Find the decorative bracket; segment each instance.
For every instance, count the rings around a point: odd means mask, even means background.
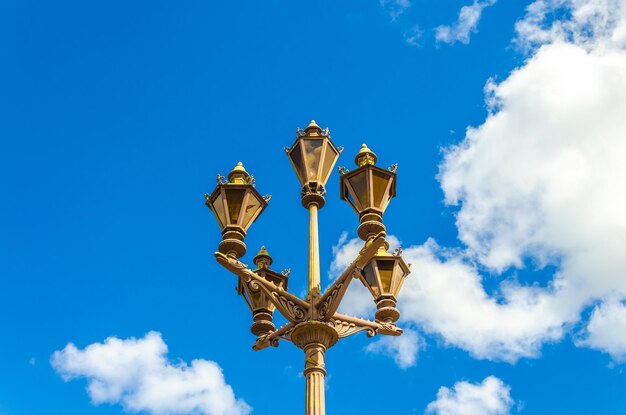
[[[372,321],[359,318],[338,313],[334,313],[336,314],[331,318],[331,322],[338,332],[341,337],[346,337],[361,331],[367,331],[368,337],[374,337],[376,334],[394,336],[399,336],[402,334],[403,330],[392,323],[386,323],[379,321]]]
[[[357,257],[352,263],[332,285],[328,288],[315,305],[318,311],[319,317],[323,320],[330,316],[334,315],[349,285],[353,278],[357,277],[362,270],[376,254],[380,248],[385,244],[385,232],[381,232],[367,242]]]

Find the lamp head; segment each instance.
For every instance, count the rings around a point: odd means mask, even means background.
[[[359,237],[365,240],[385,230],[382,220],[382,216],[390,201],[396,194],[396,175],[395,171],[383,169],[375,165],[378,157],[364,143],[355,158],[357,169],[342,174],[340,181],[340,193],[341,199],[346,200],[359,216],[361,224],[358,230]]]
[[[287,154],[302,186],[302,192],[303,204],[306,208],[311,203],[316,203],[320,208],[324,203],[325,186],[341,151],[331,142],[329,130],[322,130],[313,119],[311,122],[304,130],[298,129],[295,143],[290,148],[286,148]]]
[[[258,336],[276,330],[273,321],[273,314],[275,307],[267,295],[254,280],[247,283],[239,279],[237,291],[244,299],[252,312],[254,322],[251,327],[252,333]],[[257,267],[253,272],[282,289],[287,290],[288,277],[269,268],[273,261],[266,249],[263,246],[253,261]]]
[[[377,305],[376,319],[380,321],[393,323],[398,320],[400,313],[395,307],[398,295],[403,284],[410,271],[409,267],[404,261],[400,255],[391,254],[386,251],[389,245],[385,241],[385,246],[376,254],[364,268],[360,280],[370,292],[374,298]]]
[[[207,205],[214,213],[219,225],[222,230],[223,240],[220,244],[219,251],[225,254],[234,256],[238,258],[245,254],[246,248],[244,241],[247,230],[265,208],[269,199],[262,197],[254,186],[254,179],[244,168],[240,161],[228,175],[228,180],[218,175],[218,184],[211,195],[205,195]]]

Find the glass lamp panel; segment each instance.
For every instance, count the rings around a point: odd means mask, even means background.
[[[239,216],[241,211],[243,200],[245,196],[247,189],[230,189],[226,188],[225,190],[228,209],[228,224],[233,225],[237,224]]]
[[[249,308],[252,310],[253,308],[248,295],[247,290],[244,286],[240,279],[239,281],[237,291],[244,299]]]
[[[369,195],[367,183],[367,179],[368,171],[364,170],[349,178],[348,180],[354,192],[353,196],[358,202],[361,211],[362,210],[370,207]]]
[[[373,267],[373,260],[365,267],[363,271],[364,277],[367,287],[372,293],[376,297],[380,296],[380,292],[378,280],[376,276],[376,273]]]
[[[245,229],[247,229],[255,218],[257,214],[261,208],[261,202],[254,193],[251,192],[246,203],[246,206],[244,207],[242,227]]]
[[[396,297],[398,297],[401,288],[408,274],[403,271],[405,270],[399,270],[397,278],[398,278],[394,291],[392,294]]]
[[[339,155],[335,148],[327,141],[325,146],[323,166],[322,167],[321,180],[322,184],[326,184],[334,166]]]
[[[221,191],[220,191],[215,199],[212,204],[213,211],[216,217],[221,228],[223,228],[226,224],[226,217],[223,200],[223,195]]]
[[[346,197],[348,201],[353,208],[357,213],[360,213],[361,208],[357,201],[354,198],[352,192],[348,189],[346,193]]]
[[[303,155],[302,152],[301,140],[298,140],[294,147],[289,156],[294,166],[299,179],[302,185],[306,182],[306,173]]]
[[[263,294],[260,290],[256,291],[251,291],[250,289],[249,293],[250,301],[254,309],[263,308],[264,306],[264,301]]]
[[[323,139],[304,139],[303,141],[304,153],[306,158],[306,162],[307,172],[306,181],[319,181],[320,177],[319,172],[319,165],[321,158],[322,151]]]
[[[393,259],[377,259],[377,263],[381,284],[382,293],[387,294],[391,292],[391,285],[393,277],[394,267],[396,261]]]
[[[392,176],[376,170],[372,170],[372,181],[373,199],[374,207],[383,210],[386,206],[389,199],[389,184],[393,178]]]
[[[268,281],[272,282],[274,284],[283,288],[284,289],[286,289],[286,285],[287,279],[282,275],[270,270],[265,270],[261,272],[257,272],[258,274]]]

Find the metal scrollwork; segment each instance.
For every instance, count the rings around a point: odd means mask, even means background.
[[[217,183],[220,184],[224,184],[228,183],[228,182],[225,177],[220,174],[217,174]]]
[[[366,327],[357,326],[355,323],[343,321],[338,319],[332,319],[330,322],[333,327],[334,327],[338,334],[339,338],[343,338],[363,331],[367,331],[374,330]]]
[[[285,296],[278,292],[272,292],[271,294],[275,301],[273,301],[276,306],[283,315],[289,320],[293,322],[298,322],[304,320],[307,314],[306,310],[302,307],[294,302],[290,300]]]
[[[248,286],[252,292],[258,292],[262,289],[261,288],[258,282],[253,280],[252,280],[248,282]]]
[[[334,288],[318,307],[318,311],[321,318],[324,318],[327,314],[328,310],[335,301],[344,283],[340,281]]]

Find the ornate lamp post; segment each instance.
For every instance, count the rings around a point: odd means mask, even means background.
[[[270,197],[261,197],[254,187],[254,180],[239,163],[228,175],[228,180],[218,175],[218,185],[211,195],[206,194],[206,204],[214,213],[222,230],[223,239],[215,255],[217,262],[239,277],[237,291],[245,300],[252,312],[253,320],[251,331],[258,338],[252,348],[258,351],[270,346],[277,347],[280,339],[290,341],[305,352],[306,415],[325,415],[324,381],[325,375],[325,352],[340,339],[362,331],[370,337],[381,335],[399,336],[403,331],[395,325],[400,313],[395,307],[398,293],[409,271],[398,250],[393,254],[386,252],[389,248],[382,219],[384,212],[396,189],[396,165],[386,171],[376,166],[376,155],[364,145],[355,158],[357,167],[352,173],[340,167],[341,198],[347,201],[359,215],[358,235],[364,242],[364,246],[351,264],[322,294],[320,287],[320,272],[318,226],[318,210],[325,205],[325,185],[341,151],[331,141],[328,129],[323,130],[312,120],[305,130],[298,129],[295,144],[285,149],[302,186],[301,195],[303,205],[309,212],[308,295],[303,300],[287,291],[288,272],[278,273],[270,269],[273,260],[263,246],[254,259],[257,269],[251,270],[238,259],[246,253],[245,237],[248,228],[265,208]],[[377,309],[375,322],[338,313],[337,309],[352,279],[359,279],[373,295]],[[279,311],[289,322],[276,330],[272,320],[275,309]]]

